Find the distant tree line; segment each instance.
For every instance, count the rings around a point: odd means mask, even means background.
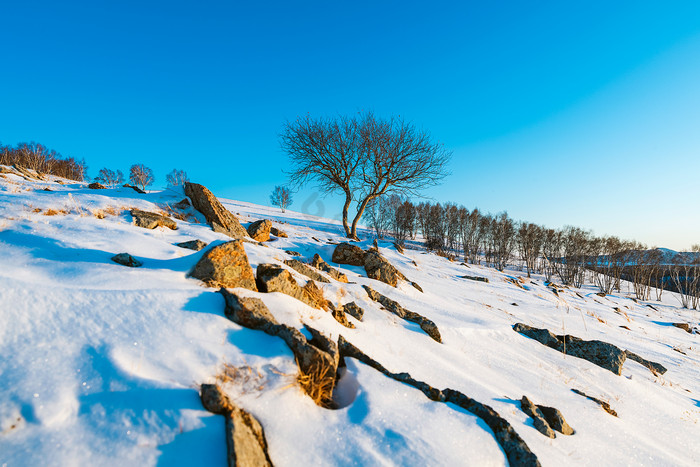
[[[78,160],[72,157],[65,157],[56,151],[36,142],[20,143],[15,146],[7,146],[0,144],[0,165],[5,165],[9,166],[16,165],[25,168],[34,170],[40,173],[45,173],[77,181],[83,181],[87,175],[87,166],[84,159]]]
[[[422,237],[425,248],[440,255],[456,259],[459,255],[468,263],[490,266],[502,271],[508,264],[521,269],[529,276],[533,273],[542,274],[546,280],[579,287],[587,283],[595,284],[602,293],[609,294],[620,289],[621,281],[626,280],[632,284],[636,297],[641,300],[649,300],[654,290],[656,300],[660,300],[664,289],[679,292],[682,306],[697,309],[700,305],[700,246],[694,246],[692,253],[683,253],[671,258],[665,257],[663,250],[648,247],[638,242],[622,240],[614,236],[596,237],[591,231],[572,226],[554,229],[527,222],[514,221],[507,213],[489,214],[452,203],[413,202],[396,194],[374,199],[368,206],[364,218],[378,238],[390,237],[401,244]]]

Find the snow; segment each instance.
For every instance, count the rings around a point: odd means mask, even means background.
[[[272,459],[276,465],[504,465],[508,461],[489,428],[477,417],[453,405],[431,401],[415,388],[395,381],[351,358],[340,384],[342,409],[329,410],[318,407],[295,385],[296,364],[283,340],[241,327],[225,318],[222,295],[186,275],[203,253],[175,247],[175,243],[197,238],[216,244],[228,239],[212,231],[200,216],[178,221],[179,230],[138,228],[131,223],[130,208],[158,211],[184,198],[178,189],[139,194],[128,188],[92,190],[77,182],[31,182],[8,174],[0,180],[0,460],[0,465],[226,465],[223,417],[206,413],[198,400],[198,385],[215,379],[226,363],[250,372],[252,380],[227,382],[223,387],[236,403],[254,415],[264,427]],[[330,315],[284,295],[236,290],[262,299],[280,322],[302,329],[305,322],[334,338],[341,335],[392,372],[406,372],[436,388],[454,388],[493,408],[508,420],[544,465],[697,465],[700,455],[700,361],[697,336],[671,326],[672,321],[698,324],[697,312],[680,308],[672,293],[664,293],[662,302],[635,302],[627,291],[600,298],[592,285],[553,294],[540,276],[528,279],[517,269],[504,273],[476,265],[467,266],[411,248],[401,255],[387,242],[380,242],[381,253],[425,291],[421,293],[405,282],[395,288],[365,277],[363,268],[331,264],[347,274],[350,283],[321,284],[326,298],[338,305],[355,300],[366,312],[362,323],[348,316],[357,329],[342,328]],[[335,242],[344,241],[339,222],[238,201],[221,200],[245,224],[265,217],[290,235],[261,245],[245,243],[251,266],[290,258],[283,250],[298,250],[307,261],[317,252],[329,263]],[[621,377],[583,360],[562,354],[511,330],[516,322],[615,344],[668,367],[668,372],[657,376],[638,363],[626,360]],[[536,403],[559,408],[577,433],[550,440],[535,430],[531,419],[520,410],[519,399],[525,394]],[[437,323],[444,343],[434,341],[418,327],[384,310],[366,296],[364,284]],[[134,270],[111,262],[111,256],[127,251],[145,264]],[[571,389],[608,401],[619,415],[617,419]],[[462,275],[487,277],[490,283],[467,280]],[[524,289],[504,280],[521,277]],[[301,285],[307,278],[293,271]]]

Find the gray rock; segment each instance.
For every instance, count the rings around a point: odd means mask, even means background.
[[[652,373],[664,374],[668,370],[664,366],[658,363],[647,360],[636,354],[626,349],[625,353],[627,358],[637,362],[648,368]]]
[[[609,403],[595,397],[589,395],[577,389],[572,389],[572,393],[573,392],[586,398],[596,403],[602,407],[605,411],[612,415],[616,417],[618,416],[615,410],[612,409]]]
[[[383,305],[385,309],[405,320],[419,324],[422,330],[425,332],[434,340],[441,343],[441,335],[435,323],[420,314],[413,312],[402,307],[398,302],[394,301],[372,289],[370,286],[362,285],[368,294],[369,298]]]
[[[371,249],[366,252],[364,259],[364,267],[368,277],[388,284],[396,288],[399,279],[406,279],[403,275],[380,254],[378,250],[374,249]]]
[[[222,233],[236,239],[247,237],[247,231],[242,226],[236,217],[226,209],[208,189],[202,185],[188,182],[185,182],[185,193],[190,199],[194,208],[203,214],[205,218],[215,232]]]
[[[332,303],[328,302],[328,306],[335,320],[343,326],[351,329],[355,329],[355,325],[348,321],[345,312],[344,308],[342,306],[336,308]]]
[[[119,264],[130,267],[139,267],[143,265],[142,261],[137,260],[128,253],[121,253],[112,257],[111,260]]]
[[[318,254],[315,254],[310,264],[314,267],[329,274],[332,278],[340,282],[344,283],[348,282],[347,276],[336,269],[327,264]]]
[[[196,251],[199,251],[206,247],[209,244],[197,239],[194,240],[178,243],[175,245],[182,248],[193,250]]]
[[[130,213],[136,226],[148,229],[154,229],[161,226],[169,228],[173,230],[177,230],[177,223],[172,219],[166,216],[151,212],[139,210],[140,209],[131,209]]]
[[[565,435],[572,435],[576,432],[569,426],[560,410],[556,409],[556,408],[538,405],[538,407],[543,415],[549,426],[553,429]]]
[[[183,198],[182,200],[178,202],[173,204],[172,207],[179,210],[183,210],[187,209],[192,206],[192,205],[188,198]]]
[[[247,227],[247,231],[250,237],[259,242],[265,242],[270,240],[270,233],[272,226],[271,221],[267,220],[259,220],[252,223]]]
[[[128,184],[124,184],[123,187],[130,188],[140,194],[146,194],[146,192],[136,186]]]
[[[301,256],[301,253],[291,250],[285,250],[285,253],[289,254],[291,256]]]
[[[463,275],[465,276],[459,276],[462,278],[474,281],[489,283],[489,282],[488,278],[476,276]]]
[[[524,395],[521,400],[521,409],[533,419],[533,424],[538,431],[544,435],[552,439],[556,437],[554,430],[549,425],[539,407],[531,401]]]
[[[347,303],[341,307],[345,313],[349,314],[359,321],[363,321],[364,310],[354,302],[349,302],[351,303]]]
[[[284,260],[284,264],[290,267],[301,274],[302,274],[313,280],[320,282],[326,283],[330,283],[330,280],[325,277],[312,268],[298,260],[292,259]]]
[[[347,243],[341,243],[336,246],[332,256],[332,262],[340,264],[347,264],[357,266],[364,266],[364,258],[365,252],[358,246]]]
[[[257,290],[255,278],[241,240],[234,240],[216,246],[207,251],[191,271],[189,276],[202,280],[208,287],[241,287],[253,290]]]

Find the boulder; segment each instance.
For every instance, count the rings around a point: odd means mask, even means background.
[[[259,220],[252,223],[247,227],[247,231],[250,237],[259,242],[270,241],[271,221],[267,220]]]
[[[314,308],[321,309],[327,309],[327,305],[322,293],[312,280],[309,280],[303,288],[299,286],[289,271],[275,264],[264,263],[257,266],[256,282],[260,291],[269,293],[274,292],[278,292],[283,293],[299,300]]]
[[[190,273],[190,276],[202,280],[208,287],[241,287],[253,290],[257,289],[254,275],[241,240],[234,240],[216,246],[207,251],[198,262]]]
[[[549,426],[555,430],[565,435],[573,435],[575,432],[572,427],[569,426],[560,410],[556,409],[556,408],[538,405],[538,407],[543,415]]]
[[[202,185],[188,182],[185,182],[185,193],[190,199],[194,208],[203,214],[206,220],[210,225],[214,231],[225,234],[233,238],[245,238],[247,233],[236,217],[226,209],[208,189]]]
[[[178,243],[175,245],[182,248],[193,250],[196,251],[199,251],[206,247],[209,244],[197,239],[194,240]]]
[[[401,273],[392,265],[375,249],[371,249],[364,255],[364,267],[368,277],[388,284],[396,288],[399,279],[405,279],[405,276]]]
[[[312,268],[298,260],[294,259],[290,259],[288,260],[284,260],[284,264],[290,267],[301,274],[302,274],[313,280],[320,282],[326,283],[330,283],[330,280],[325,277]]]
[[[119,264],[130,267],[139,267],[143,265],[142,262],[136,259],[127,253],[121,253],[112,257],[111,260]]]
[[[263,428],[253,416],[233,403],[229,399],[217,385],[203,384],[201,388],[200,398],[205,409],[216,414],[224,415],[226,420],[225,426],[227,450],[227,459],[229,467],[242,467],[273,466],[268,454],[268,447]]]
[[[383,305],[386,310],[396,315],[405,320],[419,324],[422,330],[434,340],[441,343],[441,335],[435,323],[434,322],[419,314],[403,308],[399,303],[377,292],[370,287],[365,285],[363,285],[370,299],[371,299]]]
[[[349,314],[359,321],[363,321],[364,310],[354,302],[349,302],[351,303],[347,303],[341,307],[344,312],[345,313]]]
[[[92,182],[94,183],[90,183],[88,186],[89,189],[106,189],[106,186],[98,182]]]
[[[230,292],[225,289],[220,289],[220,293],[223,295],[226,304],[225,313],[226,317],[232,321],[246,328],[263,331],[269,334],[276,334],[275,327],[280,325],[279,324],[261,299],[253,297],[243,297],[237,294]]]
[[[270,229],[270,233],[278,237],[284,238],[288,238],[288,237],[287,233],[275,227],[271,227]]]
[[[345,264],[357,266],[364,266],[364,258],[365,252],[358,246],[347,243],[339,243],[336,247],[332,255],[332,262],[340,264]]]
[[[552,439],[556,437],[554,430],[550,427],[538,406],[533,403],[524,395],[521,400],[521,409],[533,419],[534,427],[542,434]]]
[[[329,274],[332,278],[340,282],[347,283],[348,281],[347,276],[336,269],[327,264],[318,254],[315,254],[310,264],[314,267]]]
[[[177,224],[173,219],[156,213],[135,209],[131,209],[130,213],[136,226],[148,229],[154,229],[161,226],[169,228],[173,230],[177,230]]]

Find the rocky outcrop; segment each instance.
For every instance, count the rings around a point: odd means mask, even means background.
[[[90,183],[88,186],[89,189],[106,189],[106,186],[98,182],[92,182],[94,183]]]
[[[284,264],[290,267],[301,274],[302,274],[313,280],[320,282],[326,283],[330,283],[330,280],[325,277],[312,268],[298,260],[292,259],[284,260]]]
[[[284,340],[294,354],[301,373],[308,378],[319,378],[323,381],[313,381],[313,385],[323,393],[309,394],[321,405],[328,406],[332,405],[332,392],[334,387],[339,358],[337,345],[314,329],[307,326],[307,330],[312,334],[312,339],[308,340],[301,332],[294,328],[277,322],[262,300],[251,297],[242,297],[235,293],[222,288],[220,291],[226,302],[225,315],[234,322],[246,328],[262,331],[269,335],[276,336]],[[312,390],[307,385],[304,390]]]
[[[405,320],[416,323],[434,340],[441,343],[441,336],[436,324],[432,321],[417,313],[408,310],[404,308],[397,302],[377,292],[370,287],[365,285],[362,285],[371,299],[383,305],[385,309]]]
[[[574,435],[574,430],[568,424],[559,410],[555,408],[537,405],[524,395],[521,400],[521,409],[532,418],[536,429],[549,438],[556,438],[555,430],[565,435]]]
[[[349,302],[351,303],[347,303],[341,307],[344,313],[348,314],[352,316],[359,321],[363,321],[364,310],[354,302]]]
[[[365,252],[358,246],[347,243],[339,243],[336,247],[332,255],[332,262],[339,264],[346,264],[356,266],[364,266],[364,260]]]
[[[396,288],[399,279],[406,280],[405,276],[401,273],[382,256],[377,249],[372,248],[364,255],[364,267],[368,277],[388,284]]]
[[[562,353],[587,360],[618,375],[621,374],[622,366],[627,356],[623,350],[611,344],[599,340],[586,341],[570,335],[555,335],[548,330],[535,328],[518,322],[513,328],[516,331]]]
[[[572,389],[572,393],[573,392],[586,398],[596,403],[601,406],[601,408],[610,414],[616,417],[618,416],[615,410],[612,409],[609,403],[595,397],[589,395],[577,389]]]
[[[208,189],[202,185],[188,182],[185,182],[185,193],[190,199],[194,208],[203,214],[206,220],[215,232],[222,233],[237,239],[246,237],[247,233],[236,217],[226,209]]]
[[[210,384],[201,384],[200,397],[204,408],[210,412],[226,416],[225,428],[226,432],[227,458],[229,467],[244,467],[273,466],[268,454],[268,447],[262,426],[252,415],[235,405],[221,390],[218,386]]]
[[[340,355],[340,365],[344,366],[344,359],[348,357],[356,359],[377,370],[391,378],[414,387],[422,392],[430,399],[434,401],[454,404],[482,419],[493,432],[496,440],[504,451],[510,466],[540,466],[539,460],[506,419],[500,416],[494,409],[471,398],[460,392],[449,388],[442,390],[433,387],[424,382],[416,380],[407,373],[393,373],[340,336],[338,343],[338,348]]]
[[[329,265],[317,254],[315,254],[310,264],[314,267],[329,274],[332,278],[340,282],[347,283],[348,281],[347,276]]]
[[[143,263],[127,253],[121,253],[112,257],[111,260],[118,264],[123,265],[129,267],[139,267],[143,265]]]
[[[314,308],[321,309],[328,309],[327,304],[320,289],[316,286],[315,281],[309,280],[304,287],[300,287],[289,271],[277,265],[268,263],[264,263],[257,266],[256,282],[258,287],[261,292],[280,292],[295,298]]]
[[[154,229],[161,226],[169,228],[173,230],[177,230],[177,224],[173,219],[156,213],[135,209],[131,209],[130,213],[136,226],[148,229]]]
[[[282,230],[275,227],[271,227],[270,230],[270,232],[271,234],[281,238],[288,238],[288,234]]]
[[[182,248],[193,250],[196,251],[199,251],[206,247],[209,244],[197,239],[194,240],[178,243],[175,245]]]
[[[207,251],[198,262],[190,273],[190,276],[202,280],[208,287],[241,287],[253,290],[257,290],[255,278],[244,248],[242,240],[234,240],[216,246]]]
[[[666,372],[666,368],[657,363],[649,361],[631,352],[623,350],[612,344],[597,340],[588,341],[569,335],[556,335],[545,329],[536,328],[520,323],[513,325],[514,330],[543,344],[562,353],[587,360],[620,376],[624,361],[629,358],[640,363],[650,369],[651,372],[662,374]]]
[[[285,250],[285,253],[289,254],[291,256],[301,256],[301,253],[297,252],[298,251],[289,250]]]
[[[474,276],[465,275],[463,276],[458,276],[461,278],[467,279],[469,280],[487,283],[489,283],[489,282],[488,278],[484,277]]]
[[[270,240],[270,233],[272,226],[271,221],[267,220],[259,220],[250,224],[247,228],[248,235],[255,240],[259,242],[265,242]]]

